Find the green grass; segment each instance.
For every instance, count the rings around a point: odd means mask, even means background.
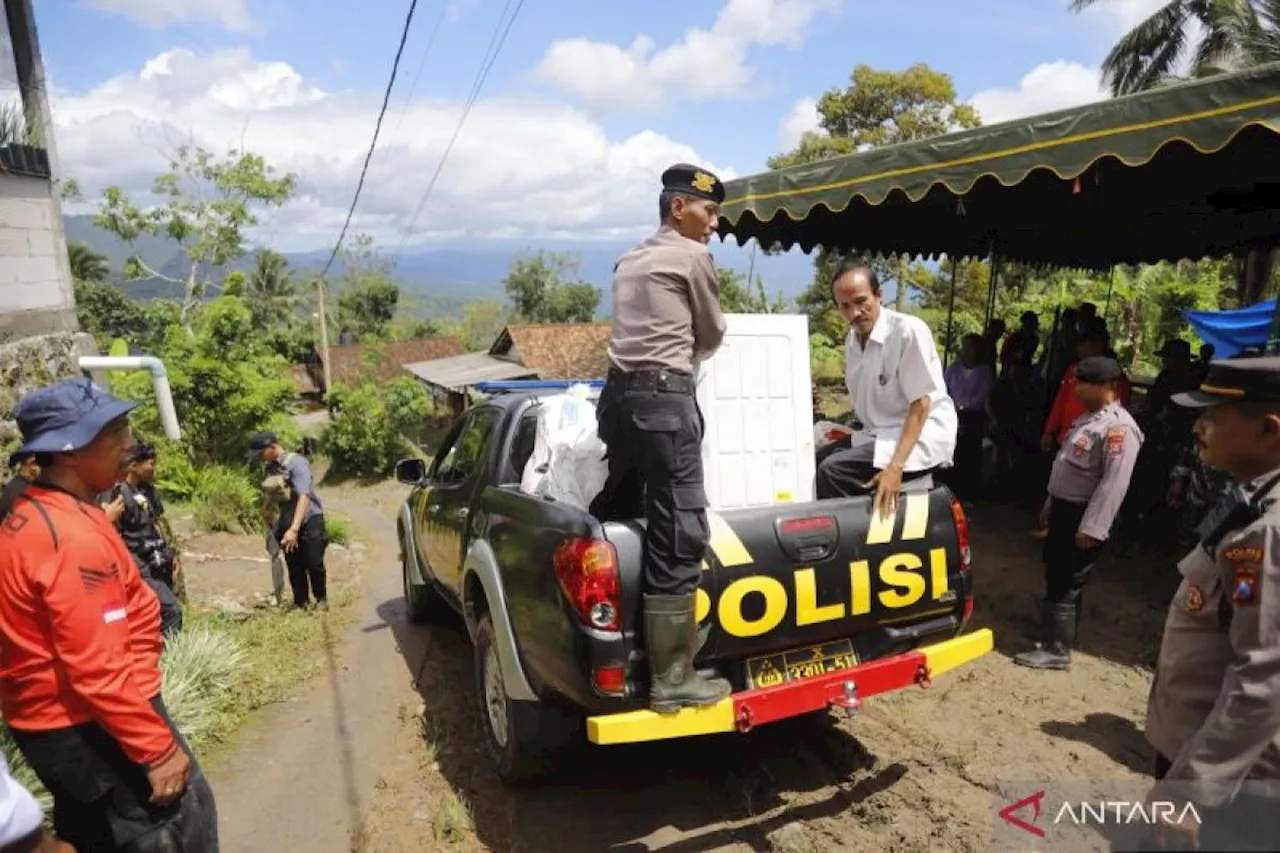
[[[345,519],[326,513],[324,516],[327,535],[331,543],[343,546],[349,545],[352,537],[347,523]]]

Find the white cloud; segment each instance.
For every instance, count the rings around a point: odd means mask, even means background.
[[[1083,10],[1081,14],[1102,24],[1113,36],[1127,32],[1146,19],[1159,8],[1167,4],[1168,0],[1098,0],[1093,5]]]
[[[972,96],[970,102],[977,110],[984,124],[990,124],[1070,107],[1105,99],[1109,96],[1101,84],[1099,70],[1072,61],[1059,60],[1038,65],[1023,77],[1016,88],[994,88],[981,91]]]
[[[399,103],[389,110],[352,227],[374,235],[387,249],[420,242],[429,237],[599,237],[641,234],[654,227],[659,173],[673,161],[703,162],[727,179],[736,175],[730,168],[704,160],[690,147],[649,131],[612,141],[601,126],[580,110],[561,103],[497,98],[477,102],[409,239],[403,235],[459,119],[462,103],[423,98],[413,101],[401,118]],[[300,178],[298,197],[273,217],[262,236],[283,250],[323,247],[338,235],[356,184],[380,102],[375,93],[326,92],[307,82],[289,64],[256,60],[246,48],[199,55],[175,49],[149,60],[140,72],[119,75],[84,93],[53,92],[52,100],[61,166],[90,195],[115,182],[142,199],[165,162],[164,151],[190,139],[218,153],[241,145]]]
[[[795,102],[790,111],[780,124],[779,143],[780,150],[789,151],[797,146],[805,132],[820,130],[816,98],[804,97]]]
[[[654,39],[641,33],[627,46],[576,38],[553,41],[535,71],[541,80],[581,98],[590,108],[603,111],[618,109],[653,109],[673,99],[701,100],[742,94],[753,80],[754,72],[746,57],[752,47],[769,46],[800,47],[813,19],[821,13],[839,9],[842,0],[727,0],[710,30],[693,27],[678,42],[657,51]]]
[[[213,24],[229,30],[242,32],[250,30],[250,17],[246,0],[81,0],[82,4],[101,11],[122,16],[140,25],[157,30],[179,24]]]

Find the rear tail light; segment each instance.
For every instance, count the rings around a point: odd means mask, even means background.
[[[958,499],[952,496],[950,504],[957,535],[960,560],[959,570],[967,573],[970,569],[971,558],[969,528],[962,505]]]
[[[603,540],[583,538],[565,540],[556,549],[553,560],[554,568],[561,590],[583,624],[598,630],[617,631],[621,629],[621,592],[616,552],[611,543]]]
[[[835,527],[835,519],[831,516],[810,517],[796,518],[783,520],[780,525],[780,531],[784,534],[799,534],[808,533],[820,530],[827,530]]]
[[[597,692],[606,695],[624,695],[626,691],[626,669],[622,666],[596,667],[593,672],[593,685]]]
[[[957,536],[960,559],[959,571],[963,574],[969,573],[971,568],[971,554],[969,528],[966,515],[959,500],[952,496],[950,504]],[[974,599],[971,591],[965,596],[963,612],[960,629],[962,632],[968,624],[974,611]]]

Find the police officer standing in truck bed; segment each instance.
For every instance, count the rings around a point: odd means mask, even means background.
[[[1156,751],[1156,783],[1147,800],[1194,804],[1201,824],[1179,807],[1159,829],[1157,840],[1175,844],[1198,841],[1204,850],[1275,850],[1280,841],[1280,357],[1214,362],[1199,390],[1172,396],[1174,404],[1202,409],[1195,430],[1203,463],[1226,470],[1239,488],[1234,499],[1221,504],[1203,526],[1204,536],[1178,566],[1182,580],[1169,608],[1147,712],[1146,737]]]
[[[598,435],[608,448],[609,479],[590,510],[599,519],[647,518],[643,572],[646,647],[651,675],[650,704],[656,712],[673,712],[686,705],[712,705],[730,693],[728,681],[700,677],[691,666],[699,645],[694,599],[709,538],[701,449],[704,422],[695,397],[695,363],[711,356],[723,340],[725,329],[713,259],[707,245],[715,229],[725,188],[715,175],[691,165],[677,164],[664,172],[659,203],[661,228],[617,262],[613,284],[614,315],[608,350],[610,370],[598,404]]]
[[[1068,669],[1078,626],[1084,586],[1123,503],[1144,435],[1133,418],[1118,401],[1116,384],[1124,375],[1116,360],[1100,355],[1082,359],[1076,367],[1076,392],[1086,411],[1075,419],[1054,461],[1040,523],[1049,529],[1043,548],[1046,588],[1041,617],[1042,640],[1035,649],[1014,656],[1017,664],[1040,669]]]

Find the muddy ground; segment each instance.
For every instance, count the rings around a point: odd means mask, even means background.
[[[212,775],[219,798],[225,850],[277,849],[328,851],[652,851],[972,851],[992,849],[997,809],[1032,792],[1027,787],[1088,778],[1103,789],[1112,782],[1141,785],[1152,755],[1141,734],[1145,700],[1166,603],[1174,585],[1171,564],[1162,558],[1107,559],[1091,581],[1076,662],[1069,673],[1032,672],[1012,665],[1011,656],[1025,647],[1041,579],[1038,541],[1030,537],[1031,516],[1011,508],[979,507],[971,513],[977,602],[975,624],[994,628],[997,650],[971,667],[940,677],[931,688],[869,699],[859,717],[810,719],[761,728],[751,734],[589,750],[555,780],[527,790],[504,789],[485,761],[472,682],[470,645],[460,621],[419,628],[405,623],[394,537],[395,509],[405,489],[389,485],[336,491],[325,501],[352,521],[369,546],[352,581],[361,590],[360,617],[325,677],[301,690],[293,701],[262,711]],[[268,576],[265,563],[243,566],[249,586]],[[1109,849],[1105,838],[1089,834],[1078,849]]]

